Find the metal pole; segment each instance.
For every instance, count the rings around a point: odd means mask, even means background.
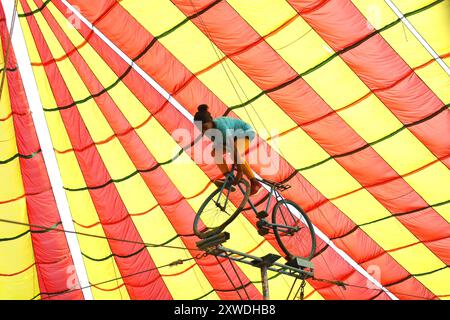
[[[261,270],[262,287],[263,293],[263,299],[266,300],[270,300],[269,294],[269,290],[267,272],[267,266],[263,264],[260,268]]]

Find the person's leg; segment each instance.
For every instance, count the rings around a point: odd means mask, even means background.
[[[243,168],[243,172],[245,176],[247,176],[249,180],[251,180],[256,179],[254,174],[251,168],[246,160],[244,160]]]
[[[224,176],[217,179],[212,182],[219,188],[222,187],[223,184],[225,180],[225,175],[226,177],[229,172],[229,167],[225,159],[226,152],[225,148],[221,151],[216,152],[216,151],[213,147],[212,154],[212,155],[216,164],[219,168],[223,175]],[[231,191],[233,192],[236,190],[234,186],[231,186]]]
[[[224,152],[216,152],[216,151],[213,147],[212,151],[212,155],[216,164],[219,168],[223,175],[225,176],[228,174],[229,170],[228,166],[225,161]]]
[[[246,177],[250,180],[251,184],[251,194],[253,194],[257,192],[260,188],[261,187],[260,183],[256,180],[255,176],[251,168],[246,159],[246,153],[248,150],[250,146],[250,142],[249,138],[238,138],[236,142],[237,151],[238,151],[243,161],[243,172]]]
[[[250,144],[250,140],[247,138],[238,138],[236,142],[237,151],[239,154],[243,162],[243,172],[246,177],[250,180],[255,179],[254,173],[253,172],[246,159],[246,155],[245,155],[249,148]]]

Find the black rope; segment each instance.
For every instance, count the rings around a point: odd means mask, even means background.
[[[324,282],[336,285],[343,288],[348,287],[353,287],[362,289],[366,289],[375,291],[379,291],[381,293],[387,293],[386,291],[380,288],[373,288],[352,284],[351,284],[341,281],[322,279],[313,277],[312,280],[322,282]],[[408,296],[414,298],[418,298],[426,300],[435,300],[433,299],[429,299],[422,296],[408,294],[406,293],[396,292],[396,295]]]
[[[0,218],[0,222],[8,223],[13,224],[24,226],[31,227],[44,230],[49,230],[53,231],[79,235],[112,241],[142,245],[146,247],[161,247],[175,249],[203,251],[197,248],[191,248],[175,246],[171,246],[163,244],[155,244],[143,242],[114,238],[86,233],[83,232],[73,231],[51,227],[46,227],[38,225],[26,223],[10,220]],[[38,232],[36,231],[30,231],[33,232]]]
[[[286,300],[289,300],[291,294],[293,290],[293,288],[294,288],[297,281],[297,276],[296,278],[295,276],[294,281],[289,292],[287,297]]]
[[[301,285],[300,285],[295,294],[293,297],[293,300],[295,300],[299,293],[301,289]],[[302,282],[304,281],[303,279]]]

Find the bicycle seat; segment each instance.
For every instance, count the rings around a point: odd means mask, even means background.
[[[275,184],[274,185],[277,190],[284,191],[289,189],[290,188],[292,187],[290,185],[279,183],[277,183]]]

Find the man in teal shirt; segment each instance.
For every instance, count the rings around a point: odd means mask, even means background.
[[[234,162],[237,166],[236,182],[240,180],[244,173],[250,181],[251,185],[250,194],[254,194],[260,189],[261,185],[256,179],[247,161],[243,158],[249,147],[251,142],[255,137],[255,133],[252,127],[245,122],[239,119],[228,117],[221,117],[214,119],[208,111],[208,105],[200,105],[197,112],[194,117],[194,121],[201,123],[201,132],[213,140],[214,145],[212,154],[219,168],[224,175],[228,175],[228,166],[218,150],[232,153]]]

